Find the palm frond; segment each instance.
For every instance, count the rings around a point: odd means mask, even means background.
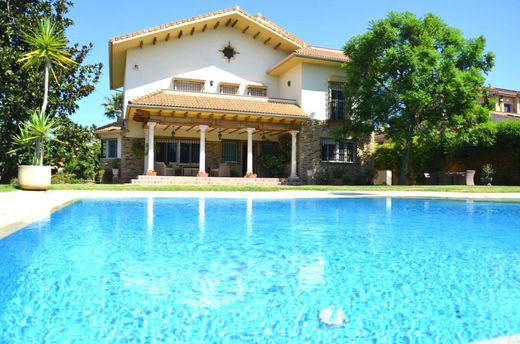
[[[23,67],[38,66],[45,62],[49,61],[52,65],[56,65],[64,69],[77,63],[70,58],[70,54],[66,49],[67,41],[62,32],[58,30],[50,18],[44,18],[39,21],[38,25],[27,32],[22,33],[22,40],[29,45],[32,50],[26,53],[18,61],[23,63]]]

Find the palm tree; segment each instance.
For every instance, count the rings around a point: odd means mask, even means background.
[[[104,114],[107,118],[112,119],[117,119],[122,112],[123,106],[123,94],[120,92],[115,92],[117,93],[113,93],[108,97],[104,98],[105,102],[101,104],[104,106],[105,110]]]
[[[77,63],[69,58],[70,54],[65,48],[67,43],[62,31],[59,30],[50,18],[44,18],[39,21],[37,25],[28,32],[22,33],[23,41],[27,43],[32,50],[24,54],[24,55],[18,62],[24,62],[23,67],[29,67],[33,66],[39,68],[43,63],[44,67],[44,97],[41,111],[45,113],[48,101],[49,74],[54,65],[62,68],[66,68]]]

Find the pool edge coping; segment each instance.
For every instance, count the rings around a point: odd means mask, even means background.
[[[101,190],[63,190],[35,191],[18,191],[0,194],[0,200],[12,198],[37,196],[36,204],[41,207],[34,212],[20,214],[14,219],[4,221],[0,214],[0,240],[15,233],[19,230],[50,215],[54,212],[82,199],[120,199],[143,198],[226,198],[293,199],[301,199],[318,198],[322,199],[339,198],[400,198],[445,200],[503,202],[520,203],[520,193],[474,193],[427,191],[336,191],[330,190],[326,191],[308,190],[283,190],[275,192],[241,191],[127,191]],[[50,207],[40,203],[50,201]],[[21,209],[26,204],[20,204]]]

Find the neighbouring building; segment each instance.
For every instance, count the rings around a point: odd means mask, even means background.
[[[488,97],[494,98],[495,104],[495,110],[490,112],[491,120],[497,122],[508,120],[516,119],[516,120],[520,119],[520,91],[517,91],[493,87],[491,87],[488,92]]]
[[[261,15],[253,15],[235,7],[112,38],[109,42],[110,88],[123,88],[125,106],[121,121],[98,128],[97,134],[103,143],[102,167],[108,168],[118,165],[121,181],[129,181],[141,175],[153,175],[243,177],[288,177],[290,181],[312,183],[325,173],[341,174],[349,183],[371,182],[373,135],[357,140],[347,137],[337,141],[330,130],[340,125],[345,117],[343,94],[344,71],[340,68],[346,57],[341,50],[311,46]],[[289,158],[285,166],[276,166],[276,157],[283,150]]]

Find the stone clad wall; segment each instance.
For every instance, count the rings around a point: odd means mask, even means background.
[[[121,161],[120,182],[129,182],[138,176],[143,174],[144,170],[144,148],[141,156],[135,156],[132,150],[132,146],[135,144],[140,144],[143,148],[145,143],[144,138],[140,139],[138,138],[132,138],[122,137],[121,157]]]
[[[373,166],[374,134],[368,135],[359,140],[354,140],[357,144],[357,160],[353,163],[345,163],[321,162],[321,147],[320,138],[332,138],[330,130],[341,125],[341,122],[311,120],[303,123],[301,131],[298,135],[298,151],[297,155],[298,173],[303,183],[308,184],[322,183],[324,176],[330,174],[332,170],[339,169],[343,170],[343,182],[347,184],[366,184],[371,183],[373,175]]]

